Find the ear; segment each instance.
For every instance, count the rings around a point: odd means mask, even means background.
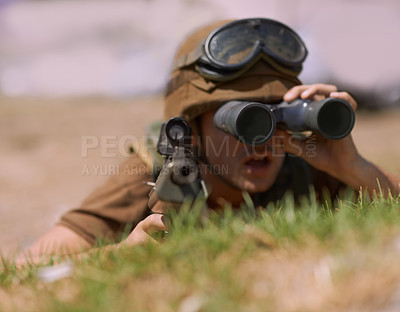
[[[197,131],[193,131],[192,134],[192,145],[195,146],[199,146],[200,142],[200,139],[198,134]]]
[[[190,123],[192,130],[192,145],[195,146],[199,146],[201,141],[200,134],[201,136],[200,126],[200,122],[199,118],[196,118],[192,120],[191,119]]]

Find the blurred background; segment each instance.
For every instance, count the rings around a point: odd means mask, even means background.
[[[301,77],[304,83],[322,82],[336,84],[340,89],[350,91],[359,102],[361,111],[353,134],[361,152],[387,169],[399,173],[399,149],[398,145],[400,93],[400,2],[396,0],[185,0],[24,0],[0,0],[0,249],[5,255],[26,246],[56,222],[63,211],[75,206],[97,185],[101,183],[118,168],[119,157],[101,157],[101,143],[85,157],[82,156],[82,136],[95,136],[99,139],[106,136],[117,145],[119,138],[130,134],[141,135],[146,124],[162,115],[162,95],[174,50],[183,37],[197,27],[217,19],[253,17],[275,18],[285,23],[298,32],[306,43],[309,53]]]
[[[395,0],[342,0],[250,0],[246,1],[216,0],[127,0],[35,1],[1,0],[0,13],[0,91],[7,96],[80,96],[84,95],[133,96],[160,92],[163,88],[174,51],[181,38],[196,27],[217,19],[262,16],[278,19],[298,31],[306,43],[310,52],[302,76],[303,82],[329,81],[364,97],[361,105],[378,107],[398,104],[400,99],[400,63],[397,58],[400,54],[400,2]]]

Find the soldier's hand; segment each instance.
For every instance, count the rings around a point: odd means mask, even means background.
[[[318,135],[313,135],[305,140],[300,140],[296,139],[286,132],[281,130],[277,130],[277,134],[282,140],[283,149],[287,152],[298,156],[307,161],[310,165],[340,179],[340,175],[347,170],[352,163],[357,162],[360,156],[357,151],[351,136],[351,134],[340,140],[330,140]],[[338,92],[337,87],[333,85],[321,84],[316,84],[312,85],[302,85],[291,88],[284,96],[285,101],[290,102],[298,98],[316,100],[321,100],[327,97],[338,98],[345,100],[356,110],[357,104],[353,97],[348,92]]]
[[[127,245],[131,246],[144,244],[148,242],[152,242],[157,243],[157,241],[151,235],[155,233],[161,231],[167,231],[168,229],[165,223],[163,214],[152,214],[137,224],[137,225],[127,238],[126,240],[122,242],[123,245]]]

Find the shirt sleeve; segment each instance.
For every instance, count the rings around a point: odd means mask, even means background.
[[[314,189],[316,198],[318,201],[327,200],[329,197],[332,202],[348,188],[344,183],[326,173],[312,167],[304,160],[296,156],[289,156],[288,167],[291,173],[291,184],[290,188],[297,199],[305,195],[309,196],[310,186]]]
[[[313,185],[317,198],[319,201],[328,199],[329,197],[332,202],[339,197],[343,196],[348,190],[352,191],[352,189],[348,186],[339,180],[331,176],[324,172],[317,170],[310,166],[311,176],[312,174]]]
[[[65,226],[72,230],[85,239],[89,244],[93,245],[99,240],[110,240],[119,241],[124,233],[128,233],[143,219],[149,214],[148,204],[148,195],[151,189],[145,182],[153,181],[152,172],[150,168],[135,154],[121,165],[118,174],[109,178],[105,184],[94,191],[89,197],[84,200],[80,206],[65,213],[61,218],[58,224]]]

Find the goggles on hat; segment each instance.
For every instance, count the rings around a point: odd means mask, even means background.
[[[301,38],[291,29],[287,26],[279,22],[273,20],[261,18],[254,18],[240,20],[228,23],[210,33],[204,42],[195,50],[177,59],[173,65],[174,69],[179,69],[190,65],[195,64],[195,69],[205,78],[214,81],[227,81],[232,80],[240,76],[259,60],[262,59],[267,62],[278,71],[286,75],[296,77],[301,71],[303,63],[307,55],[307,50]]]

